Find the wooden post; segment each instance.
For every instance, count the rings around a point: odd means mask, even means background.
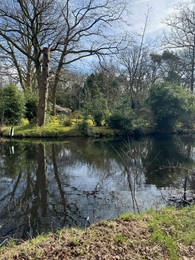
[[[9,134],[10,138],[10,143],[12,139],[12,138],[14,135],[14,127],[11,127],[10,130]]]
[[[47,109],[48,91],[49,77],[49,71],[50,53],[50,49],[48,48],[44,48],[43,51],[43,58],[42,73],[41,77],[42,77],[40,81],[41,83],[39,87],[39,100],[37,116],[37,120],[38,126],[44,126],[45,124],[46,115]]]

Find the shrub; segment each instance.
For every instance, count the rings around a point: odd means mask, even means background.
[[[190,92],[181,86],[177,85],[167,82],[163,82],[154,85],[150,90],[149,94],[148,103],[150,107],[153,114],[154,120],[156,124],[157,130],[166,131],[171,131],[175,125],[177,120],[181,118],[182,114],[188,113],[191,109],[194,102],[194,98]]]
[[[32,95],[32,94],[30,95],[26,95],[26,100],[25,105],[26,109],[25,114],[26,118],[28,119],[31,124],[36,122],[37,113],[38,101],[38,96],[36,95]]]
[[[90,136],[91,134],[91,127],[87,121],[85,119],[84,121],[78,124],[79,131],[84,135],[86,136]]]
[[[108,124],[111,128],[116,129],[122,130],[122,132],[127,133],[129,133],[132,129],[132,121],[130,117],[130,116],[124,114],[114,113],[113,116],[112,114],[108,120]]]
[[[73,119],[78,120],[83,118],[83,116],[81,112],[82,111],[76,110],[74,111],[70,114],[70,118]]]
[[[29,124],[29,120],[26,118],[22,118],[20,122],[21,125],[24,126],[28,125]]]
[[[101,126],[102,125],[102,121],[103,121],[105,117],[103,113],[100,111],[93,114],[95,115],[93,116],[95,124],[98,126]]]
[[[17,88],[17,86],[10,84],[11,85],[7,85],[5,88],[4,87],[0,93],[1,97],[0,99],[4,102],[1,103],[1,116],[3,117],[4,121],[4,123],[8,125],[12,125],[20,123],[25,111],[25,101],[23,93]]]
[[[63,124],[65,126],[72,126],[72,122],[71,118],[67,117],[68,118],[64,119]]]
[[[90,125],[90,127],[94,125],[94,123],[92,119],[87,119],[86,121],[88,125],[89,127]]]
[[[102,125],[102,121],[105,120],[108,113],[107,101],[103,94],[99,92],[98,92],[94,95],[93,99],[89,99],[89,100],[84,102],[82,110],[83,117],[86,119],[90,116],[92,117],[94,121],[97,126],[101,126]]]

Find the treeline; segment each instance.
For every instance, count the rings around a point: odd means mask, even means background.
[[[55,119],[60,124],[67,126],[71,126],[73,121],[79,122],[81,131],[85,134],[88,134],[92,125],[101,126],[108,126],[111,128],[120,130],[121,134],[131,134],[133,133],[140,134],[152,131],[169,132],[175,129],[179,130],[184,129],[193,129],[195,116],[195,98],[191,91],[176,83],[167,81],[158,81],[151,86],[143,97],[135,102],[130,90],[127,90],[125,86],[129,81],[121,80],[121,76],[114,77],[107,70],[92,74],[79,84],[68,84],[65,91],[63,85],[57,94],[57,100],[60,110],[54,118],[52,115],[52,106],[47,113],[47,123],[50,124]],[[9,84],[0,90],[0,101],[1,125],[14,125],[27,123],[35,125],[37,116],[38,95],[24,94],[24,92],[19,90],[17,86]],[[67,106],[69,109],[62,109]]]
[[[106,125],[126,133],[133,131],[142,132],[149,129],[164,131],[171,131],[178,128],[194,128],[194,79],[195,59],[194,4],[185,4],[178,6],[177,12],[173,13],[165,22],[170,29],[161,42],[161,51],[156,47],[159,42],[146,39],[149,16],[148,12],[142,31],[136,34],[132,32],[130,36],[116,29],[124,23],[125,16],[124,11],[129,6],[125,0],[117,1],[118,9],[114,0],[102,1],[95,1],[77,2],[64,1],[34,0],[22,2],[18,0],[3,1],[0,5],[0,54],[5,62],[2,70],[5,76],[1,81],[0,97],[1,101],[0,106],[1,124],[20,124],[24,117],[32,124],[39,122],[40,110],[44,111],[46,117],[39,126],[51,121],[52,115],[62,124],[71,125],[73,120],[82,121],[85,127],[92,123],[97,126]],[[77,74],[69,65],[89,56],[96,56],[101,64],[93,68],[93,73],[84,73],[81,67]],[[48,62],[51,69],[47,79],[49,84],[43,82],[42,54],[44,45],[48,48],[51,54],[51,59],[48,55]],[[3,83],[4,79],[13,83],[8,85]],[[47,88],[43,91],[43,84],[47,84]],[[115,27],[115,32],[110,30]],[[46,106],[41,102],[46,101]]]

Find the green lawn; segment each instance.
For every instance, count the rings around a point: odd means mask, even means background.
[[[50,138],[61,137],[73,137],[84,136],[84,135],[79,128],[77,124],[74,124],[71,126],[53,125],[41,127],[29,125],[18,126],[14,126],[14,137],[22,138],[25,137],[30,137],[28,138],[34,137],[39,138],[46,137]],[[100,127],[90,126],[91,132],[90,130],[91,136],[111,136],[115,135],[114,131],[104,126]],[[8,126],[6,127],[2,127],[0,130],[2,136],[5,137],[9,137],[10,127]]]

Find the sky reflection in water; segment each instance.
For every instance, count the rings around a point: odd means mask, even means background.
[[[151,207],[157,209],[167,204],[169,198],[173,193],[183,197],[184,190],[195,192],[194,160],[195,156],[195,139],[191,137],[178,137],[166,138],[158,137],[154,138],[149,137],[138,140],[120,140],[72,139],[68,139],[63,142],[32,142],[14,141],[11,145],[8,141],[0,143],[0,227],[0,235],[2,241],[8,237],[27,239],[41,233],[56,229],[63,226],[87,226],[91,223],[104,219],[112,219],[128,211],[137,213]]]

